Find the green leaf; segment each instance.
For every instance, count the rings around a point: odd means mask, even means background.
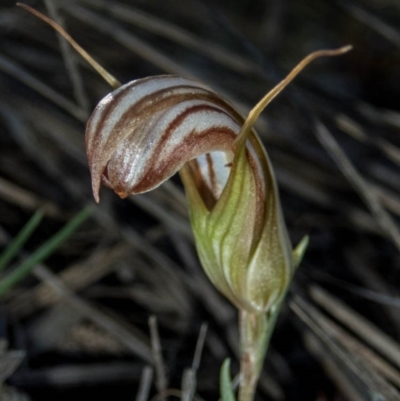
[[[299,266],[302,261],[308,246],[309,242],[309,236],[305,235],[293,251],[293,254],[294,264],[296,268]]]
[[[33,232],[40,223],[43,217],[43,212],[39,209],[29,220],[17,235],[10,243],[3,252],[0,256],[0,272],[4,270],[8,264],[14,257],[23,246],[30,237]]]
[[[0,283],[0,296],[10,289],[31,272],[31,271],[35,266],[43,261],[53,253],[63,242],[69,238],[84,221],[88,218],[91,213],[91,209],[87,207],[80,212],[59,231],[34,252],[29,258],[24,261],[5,277]]]
[[[230,375],[230,360],[228,357],[223,363],[221,368],[220,375],[220,385],[221,401],[235,401],[235,396],[232,387]]]

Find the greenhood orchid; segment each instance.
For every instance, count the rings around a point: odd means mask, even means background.
[[[199,257],[206,273],[216,288],[238,308],[241,345],[241,378],[239,401],[253,401],[256,385],[277,316],[295,269],[301,259],[307,245],[306,237],[293,252],[282,213],[277,186],[272,167],[264,148],[253,127],[261,112],[308,63],[321,56],[339,55],[350,50],[349,46],[336,50],[323,50],[310,54],[281,82],[264,97],[244,119],[228,101],[207,86],[195,80],[173,76],[157,76],[136,80],[120,87],[108,95],[98,104],[87,125],[86,142],[94,196],[98,202],[101,182],[122,197],[152,190],[179,171],[186,192],[192,228]]]
[[[340,54],[350,49],[346,47],[338,50],[315,52],[304,59],[287,77],[262,99],[245,120],[228,101],[207,86],[195,80],[173,76],[155,76],[134,81],[120,87],[108,95],[98,104],[87,125],[86,136],[87,153],[92,177],[93,193],[98,202],[101,182],[123,197],[152,190],[179,171],[186,191],[192,227],[199,256],[206,274],[217,288],[240,309],[253,313],[265,313],[283,297],[294,272],[295,261],[281,210],[278,190],[272,167],[264,148],[252,127],[261,112],[276,95],[312,60],[321,56]]]
[[[193,80],[171,76],[157,76],[128,83],[111,93],[99,103],[87,125],[86,138],[87,150],[92,177],[94,195],[97,200],[100,182],[113,189],[122,197],[151,190],[167,179],[179,170],[186,190],[192,226],[198,252],[205,271],[216,287],[239,308],[257,312],[266,312],[282,295],[293,273],[292,250],[282,215],[277,188],[271,165],[260,141],[252,129],[248,134],[248,140],[238,140],[244,121],[231,105],[208,87]]]
[[[192,79],[164,75],[135,80],[123,86],[94,60],[55,22],[28,6],[19,4],[23,8],[45,21],[61,34],[103,77],[115,90],[100,101],[87,124],[86,144],[94,197],[98,203],[101,183],[111,188],[122,197],[152,190],[179,171],[185,188],[196,246],[203,268],[215,287],[238,308],[241,345],[241,378],[238,401],[252,401],[268,343],[283,299],[295,270],[308,243],[304,239],[293,252],[281,210],[278,189],[271,164],[260,140],[253,129],[253,125],[263,110],[293,79],[305,66],[318,57],[339,55],[351,50],[350,46],[334,50],[323,50],[310,54],[258,103],[245,120],[233,105],[206,85]],[[223,365],[223,399],[233,399],[229,382],[228,362]]]

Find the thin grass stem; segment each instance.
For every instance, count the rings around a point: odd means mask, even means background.
[[[91,213],[91,209],[87,207],[80,212],[59,231],[51,238],[47,241],[28,258],[19,265],[0,282],[0,296],[1,296],[15,285],[31,272],[34,267],[52,254],[63,242],[69,238],[84,221],[88,218]]]
[[[0,272],[4,270],[7,266],[10,261],[16,256],[18,252],[23,246],[30,237],[42,220],[44,214],[42,210],[37,210],[34,214],[25,225],[17,235],[10,243],[3,252],[0,256]]]

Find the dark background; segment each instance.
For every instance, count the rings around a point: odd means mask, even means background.
[[[396,388],[400,383],[399,313],[400,117],[400,3],[395,0],[326,1],[322,0],[207,1],[203,0],[162,1],[82,0],[47,2],[26,0],[28,4],[47,14],[55,11],[67,30],[91,55],[122,82],[157,74],[177,74],[198,78],[230,98],[244,114],[304,56],[315,50],[353,44],[353,51],[340,57],[320,59],[312,64],[265,111],[257,126],[277,174],[286,221],[294,245],[307,233],[311,243],[277,325],[257,396],[261,400],[370,400],[375,395],[399,400]],[[108,190],[101,190],[101,204],[94,205],[84,147],[85,122],[98,101],[111,90],[76,53],[66,51],[72,67],[66,67],[55,32],[27,12],[14,6],[14,2],[2,0],[0,11],[0,247],[4,247],[39,207],[46,216],[19,256],[25,258],[87,204],[93,204],[93,216],[35,272],[3,297],[0,319],[0,333],[12,349],[26,352],[20,368],[7,380],[8,391],[33,400],[84,398],[134,400],[144,366],[152,364],[148,323],[150,314],[157,318],[169,388],[180,389],[185,368],[190,368],[201,324],[206,321],[209,326],[201,363],[197,373],[197,396],[207,400],[218,399],[218,372],[224,358],[232,357],[232,375],[237,373],[236,311],[208,284],[195,255],[182,189],[178,176],[151,193],[122,200]],[[158,393],[155,379],[150,398]],[[362,316],[374,326],[364,326]]]

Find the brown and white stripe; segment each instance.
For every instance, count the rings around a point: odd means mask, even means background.
[[[227,181],[234,152],[234,141],[240,130],[244,120],[230,104],[207,86],[194,80],[175,76],[156,76],[134,81],[122,86],[104,98],[95,109],[87,125],[86,134],[86,146],[92,177],[93,192],[97,202],[101,182],[115,190],[121,197],[148,191],[158,186],[179,170],[187,162],[195,158],[199,174],[217,201]],[[265,179],[261,177],[263,169],[257,156],[263,151],[256,136],[252,135],[247,146],[252,165],[258,177],[259,189],[265,194]]]

